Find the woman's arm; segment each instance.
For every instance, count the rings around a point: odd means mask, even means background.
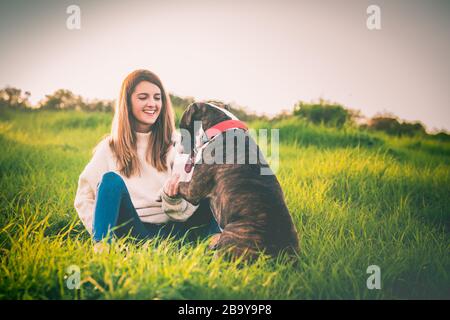
[[[162,207],[164,211],[169,217],[171,220],[176,221],[184,222],[185,221],[192,216],[193,213],[197,210],[198,206],[192,204],[182,198],[174,197],[170,197],[166,195],[164,191],[162,193]]]
[[[197,209],[199,205],[194,205],[179,196],[178,193],[179,175],[174,175],[165,185],[161,192],[162,208],[172,221],[186,221]]]
[[[74,203],[75,208],[83,224],[90,234],[92,233],[94,209],[95,209],[95,202],[97,186],[101,179],[104,173],[108,171],[107,158],[107,153],[109,146],[108,138],[98,144],[91,161],[88,163],[79,177],[78,183],[78,187],[75,198]]]

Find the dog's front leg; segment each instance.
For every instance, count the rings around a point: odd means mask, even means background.
[[[212,179],[212,175],[209,171],[209,166],[204,164],[196,165],[195,170],[190,181],[191,182],[179,182],[179,193],[184,199],[193,204],[196,205],[204,198],[208,195],[212,187],[211,183]]]

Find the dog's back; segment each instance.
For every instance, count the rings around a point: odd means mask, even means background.
[[[241,130],[234,130],[223,133],[223,138],[216,141],[210,145],[211,150],[205,150],[204,157],[214,156],[217,163],[217,153],[221,153],[223,164],[214,164],[215,185],[210,194],[211,204],[219,223],[223,228],[223,232],[216,245],[216,249],[226,249],[236,255],[245,255],[256,258],[257,252],[262,251],[274,257],[283,251],[294,253],[298,251],[298,239],[297,232],[285,202],[281,187],[275,174],[267,174],[270,169],[254,140],[248,133]],[[245,141],[245,149],[239,147],[238,140]],[[232,140],[234,145],[231,149],[228,145]],[[230,150],[234,151],[234,156],[231,160]],[[227,157],[232,163],[226,164]]]

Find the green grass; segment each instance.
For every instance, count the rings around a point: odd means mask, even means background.
[[[110,253],[94,254],[89,236],[78,219],[73,206],[78,177],[91,156],[93,147],[109,130],[112,114],[71,112],[3,112],[0,116],[0,299],[279,299],[373,299],[450,298],[450,181],[449,144],[418,138],[394,138],[350,128],[338,130],[290,120],[269,124],[274,128],[280,128],[280,166],[277,174],[300,236],[301,252],[296,263],[289,263],[281,257],[275,261],[262,258],[252,265],[213,260],[204,243],[185,245],[172,241],[154,241],[138,244],[123,239],[114,244]],[[69,265],[81,267],[81,290],[68,290],[65,277]],[[378,265],[381,269],[382,290],[367,290],[368,265]],[[250,123],[251,128],[268,128],[269,123]]]

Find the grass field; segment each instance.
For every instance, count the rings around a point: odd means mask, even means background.
[[[72,112],[3,112],[0,118],[0,299],[303,299],[371,299],[450,298],[450,144],[423,138],[394,138],[347,128],[340,130],[311,125],[288,119],[270,126],[280,129],[280,165],[277,174],[300,236],[301,253],[296,263],[288,263],[281,258],[275,261],[262,258],[252,265],[246,266],[219,260],[213,260],[204,243],[180,246],[177,242],[165,241],[134,245],[125,239],[116,243],[110,253],[94,254],[89,236],[78,219],[73,204],[79,175],[90,158],[93,147],[109,130],[112,114]],[[368,290],[366,268],[371,265],[379,265],[381,272],[381,290]],[[82,273],[80,290],[68,289],[66,276],[69,265],[77,265]],[[249,123],[252,128],[268,128],[268,122]]]

